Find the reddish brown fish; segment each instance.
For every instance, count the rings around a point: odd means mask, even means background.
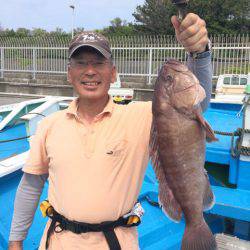
[[[210,230],[203,217],[203,210],[210,209],[214,203],[214,198],[206,172],[204,168],[205,154],[205,139],[216,140],[212,130],[208,123],[203,119],[200,106],[201,101],[205,98],[205,91],[200,85],[198,80],[188,68],[180,62],[175,60],[169,60],[163,66],[156,81],[153,102],[153,123],[151,132],[150,153],[153,164],[159,183],[159,201],[164,211],[169,217],[175,221],[180,221],[183,213],[185,218],[186,224],[185,230],[182,242],[182,250],[212,250],[217,249],[215,238]]]

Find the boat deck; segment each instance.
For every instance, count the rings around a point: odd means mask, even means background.
[[[250,242],[248,241],[242,240],[236,237],[229,236],[229,235],[222,234],[218,234],[216,235],[216,239],[218,246],[218,250],[249,250],[250,248]]]
[[[158,187],[155,175],[151,165],[149,164],[139,198],[145,211],[142,224],[138,227],[139,235],[140,248],[144,250],[176,250],[180,249],[180,243],[184,230],[184,221],[178,224],[171,221],[165,216],[159,207],[153,204],[158,201],[157,192],[158,194]],[[217,215],[232,216],[232,213],[238,219],[248,221],[249,227],[250,215],[250,198],[249,191],[226,188],[224,183],[211,177],[211,181],[213,189],[217,196],[217,200],[215,206],[210,212]],[[15,194],[22,174],[21,170],[0,178],[0,204],[2,204],[0,218],[0,249],[7,249],[7,244],[11,222],[13,211]],[[231,132],[242,126],[242,114],[239,118],[237,115],[240,109],[240,105],[231,105],[230,110],[225,111],[218,103],[205,113],[205,117],[213,125],[213,129]],[[231,161],[230,155],[231,137],[223,136],[218,135],[219,141],[207,145],[207,152],[206,159],[208,168],[210,168],[212,162],[227,164]],[[46,221],[41,215],[38,209],[35,215],[34,223],[32,225],[27,238],[24,242],[24,249],[37,249]],[[25,151],[29,148],[29,144],[27,140],[20,140],[6,143],[3,151],[0,151],[0,159],[7,158],[14,154],[18,154]],[[223,232],[225,230],[222,217],[211,214],[205,214],[205,220],[209,223],[210,227],[215,234]],[[15,138],[24,136],[24,125],[20,124],[0,133],[0,140],[4,140],[4,138]],[[214,170],[222,169],[230,172],[227,165],[215,165]],[[47,197],[48,183],[46,183],[41,198],[42,201]],[[232,248],[245,250],[240,244],[238,248]],[[220,248],[230,250],[231,248]],[[224,187],[218,186],[219,185],[224,185]]]

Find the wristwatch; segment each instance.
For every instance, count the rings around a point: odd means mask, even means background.
[[[195,52],[190,52],[189,55],[194,59],[199,59],[204,58],[211,54],[212,44],[210,40],[208,40],[208,44],[206,46],[205,51],[197,53]]]

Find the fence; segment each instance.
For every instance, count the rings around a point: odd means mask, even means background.
[[[3,78],[5,72],[30,72],[35,80],[37,73],[56,74],[65,74],[68,60],[67,45],[69,42],[69,37],[64,37],[58,38],[54,37],[50,38],[24,38],[20,39],[0,37],[0,66],[1,78]],[[123,76],[146,77],[150,85],[151,79],[156,76],[160,67],[167,58],[174,58],[182,61],[186,61],[186,53],[173,36],[141,36],[139,37],[111,37],[110,40],[115,63],[118,69],[119,74]],[[214,78],[216,78],[221,74],[246,74],[250,72],[250,43],[248,35],[234,36],[222,36],[210,37],[213,44],[213,57],[212,62],[214,70]]]

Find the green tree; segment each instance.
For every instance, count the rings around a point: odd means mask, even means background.
[[[0,34],[3,36],[7,36],[12,37],[16,36],[16,32],[12,29],[11,30],[9,29],[5,29],[1,31]]]
[[[110,23],[111,25],[107,27],[102,30],[98,31],[105,35],[110,36],[123,36],[134,35],[136,31],[135,30],[134,25],[131,23],[127,23],[127,21],[122,19],[118,17],[117,17],[110,21]]]
[[[218,34],[225,33],[230,34],[236,33],[249,32],[250,28],[250,7],[249,0],[206,0],[208,1],[201,0],[189,1],[189,10],[197,14],[205,20],[207,24],[208,32]]]
[[[112,26],[112,27],[116,28],[117,27],[121,27],[122,26],[122,22],[121,18],[117,17],[112,20],[110,22]]]
[[[49,34],[52,36],[62,36],[63,34],[63,36],[67,34],[64,30],[63,32],[63,29],[59,27],[57,27],[55,31],[51,31]]]
[[[31,31],[29,29],[23,28],[18,28],[15,33],[15,36],[18,37],[26,37],[31,35]]]
[[[136,30],[144,32],[151,34],[174,34],[174,30],[171,23],[170,18],[175,12],[174,13],[175,10],[170,0],[161,0],[163,1],[155,0],[145,0],[145,1],[144,5],[138,5],[133,15],[136,21],[135,28],[136,26]]]
[[[190,0],[188,6],[189,11],[197,14],[206,21],[209,33],[228,33],[226,34],[235,33],[249,32],[250,28],[250,9],[249,0],[205,0]],[[170,20],[171,16],[177,12],[175,8],[170,0],[145,0],[144,5],[138,6],[133,14],[136,21],[136,29],[145,31],[151,34],[173,34],[174,32]]]
[[[45,36],[49,33],[45,30],[40,28],[33,28],[31,34],[32,32],[32,36],[38,36],[36,37]]]

